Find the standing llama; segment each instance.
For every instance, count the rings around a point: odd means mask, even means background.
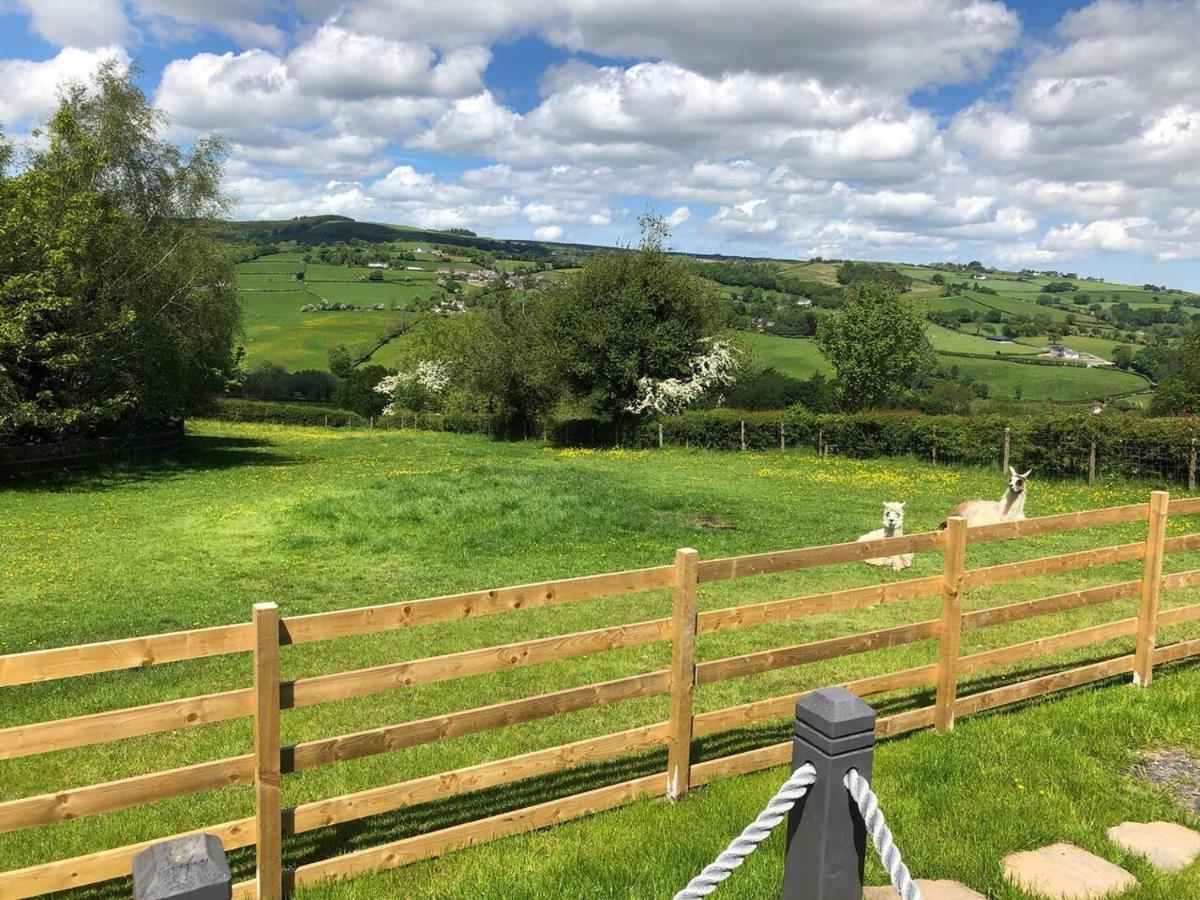
[[[883,527],[860,536],[856,542],[863,542],[901,536],[903,531],[904,502],[885,502],[882,523]],[[912,565],[913,554],[909,553],[895,556],[867,559],[863,561],[869,565],[884,566],[889,566],[897,573]]]
[[[977,500],[964,501],[950,511],[949,516],[960,516],[966,519],[968,527],[975,527],[1025,519],[1026,482],[1033,469],[1021,474],[1010,466],[1010,481],[1007,490],[999,501]],[[945,528],[947,523],[943,522],[940,527]]]

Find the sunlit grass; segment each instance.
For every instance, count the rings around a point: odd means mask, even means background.
[[[670,562],[677,547],[695,546],[704,558],[847,540],[878,526],[882,500],[907,500],[908,531],[932,529],[961,498],[999,496],[1006,482],[997,471],[930,466],[907,460],[821,460],[807,452],[737,454],[696,451],[567,451],[460,436],[201,423],[190,428],[192,450],[179,461],[23,482],[0,493],[0,600],[6,613],[0,646],[3,653],[246,620],[252,603],[272,599],[289,615]],[[707,788],[674,811],[651,802],[585,823],[467,853],[396,876],[388,895],[417,878],[415,896],[545,896],[567,884],[585,896],[662,896],[768,795],[776,773]],[[284,713],[285,742],[323,737],[660,668],[669,660],[667,645],[653,645]],[[671,598],[659,591],[284,650],[284,677],[330,672],[666,615]],[[286,802],[304,802],[664,719],[665,697],[620,704],[311,771],[285,780]],[[0,798],[9,799],[248,751],[251,724],[244,720],[0,763]],[[0,727],[246,686],[250,663],[243,654],[5,690]],[[0,867],[13,868],[249,815],[251,791],[236,788],[0,837]],[[587,772],[289,841],[286,858],[293,864],[662,768],[652,754]],[[925,643],[704,686],[698,693],[698,712],[931,661],[937,648]],[[705,660],[937,616],[937,599],[929,599],[705,636],[698,653]],[[856,565],[704,585],[700,605],[707,609],[895,579],[892,572]],[[1027,513],[1037,515],[1145,500],[1152,485],[1126,482],[1039,482],[1034,478]],[[1133,615],[1133,600],[965,634],[963,653]],[[1143,696],[1146,720],[1107,716],[1093,727],[1119,726],[1128,749],[1179,731],[1170,698],[1198,685],[1192,672],[1164,678]],[[1143,529],[1133,525],[970,548],[972,566],[1138,539]],[[983,588],[967,598],[968,609],[1137,577],[1136,563]],[[985,758],[1006,733],[1008,717],[989,717],[948,740],[917,736],[890,747],[956,747]],[[783,739],[787,723],[776,723],[723,742],[708,741],[698,752],[729,752]],[[1062,656],[1061,664],[1122,651],[1128,640]],[[616,854],[622,844],[648,847],[646,862],[629,867]],[[1056,766],[1055,739],[1030,737],[1030,750]],[[941,554],[926,553],[905,576],[939,573]],[[744,884],[768,897],[770,877],[748,871]],[[1169,558],[1170,571],[1200,566],[1200,554]],[[1013,837],[1008,822],[996,825],[989,852]],[[884,699],[891,709],[929,700],[923,695]],[[673,838],[654,844],[661,835],[695,834],[694,847]],[[529,892],[495,893],[518,877]],[[558,880],[574,861],[583,867],[571,882]],[[1172,521],[1171,533],[1196,530],[1195,522]],[[952,792],[940,827],[953,828]],[[1194,601],[1187,593],[1167,598],[1168,605]],[[1176,628],[1162,640],[1196,632]],[[244,875],[248,855],[234,857]]]

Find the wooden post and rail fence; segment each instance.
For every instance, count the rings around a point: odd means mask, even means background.
[[[1160,610],[1163,592],[1200,586],[1200,569],[1163,575],[1164,556],[1200,548],[1200,533],[1166,538],[1167,517],[1200,514],[1200,498],[1173,500],[1158,491],[1146,502],[973,528],[954,518],[945,530],[877,540],[710,559],[686,549],[663,566],[284,618],[273,603],[257,604],[245,623],[0,656],[0,688],[224,654],[251,653],[254,683],[246,688],[0,729],[0,761],[252,716],[254,742],[245,754],[0,803],[0,833],[39,827],[241,784],[254,790],[255,815],[184,832],[216,834],[226,850],[256,846],[256,878],[234,886],[235,897],[278,898],[298,886],[401,865],[500,837],[538,829],[655,795],[676,798],[714,779],[786,764],[791,755],[791,741],[698,762],[692,760],[693,740],[791,714],[801,691],[698,714],[692,709],[697,688],[724,680],[925,641],[937,641],[936,661],[841,683],[860,698],[935,687],[935,703],[879,717],[874,731],[881,739],[929,726],[949,730],[956,718],[1125,674],[1145,688],[1156,666],[1200,655],[1200,636],[1159,643],[1160,630],[1200,621],[1200,603]],[[669,617],[286,681],[280,679],[281,647],[652,591],[674,592]],[[281,711],[656,643],[671,642],[670,668],[285,746],[281,738]],[[288,774],[633,699],[666,695],[667,720],[336,797],[283,806]],[[667,750],[667,770],[336,856],[285,866],[285,837],[607,760],[653,748]],[[699,610],[699,589],[707,583],[849,563],[886,555],[943,552],[942,574],[715,609]],[[717,632],[941,596],[938,618],[699,662],[696,643]],[[130,876],[133,856],[163,837],[0,873],[0,898],[29,897]],[[1145,523],[1144,540],[977,568],[966,567],[969,546],[1124,523]],[[980,587],[1099,566],[1142,561],[1141,578],[964,612],[963,596]],[[1135,601],[1136,615],[962,656],[963,632],[1120,601]],[[964,677],[1116,640],[1131,639],[1133,652],[967,694],[960,693]]]

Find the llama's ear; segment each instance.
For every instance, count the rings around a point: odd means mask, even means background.
[[[1010,465],[1010,472],[1013,477],[1020,477],[1014,467]]]
[[[1032,468],[1029,470],[1019,476],[1024,479],[1029,477],[1032,472]]]

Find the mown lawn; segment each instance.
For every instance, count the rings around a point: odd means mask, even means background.
[[[703,558],[846,540],[877,526],[882,500],[907,500],[910,532],[930,528],[961,498],[1000,495],[1005,482],[996,471],[934,467],[907,460],[820,460],[808,452],[728,454],[686,450],[586,452],[447,435],[197,423],[190,426],[192,450],[178,461],[114,469],[101,474],[32,478],[0,492],[2,653],[247,620],[252,602],[274,599],[288,615],[670,562],[677,547],[695,546]],[[1143,693],[1114,688],[1031,713],[966,722],[954,737],[917,736],[889,744],[913,762],[881,765],[881,777],[950,785],[920,808],[894,800],[924,875],[955,871],[982,887],[982,869],[967,869],[966,837],[977,835],[982,865],[1035,829],[1051,830],[1066,819],[1026,813],[999,795],[977,796],[967,776],[983,768],[997,781],[1029,770],[1043,779],[1100,754],[1052,794],[1118,816],[1119,794],[1101,777],[1104,747],[1125,753],[1156,741],[1174,741],[1195,725],[1169,704],[1197,688],[1194,672],[1185,669]],[[707,787],[676,810],[655,803],[411,869],[381,893],[419,896],[663,896],[726,839],[769,793],[778,772]],[[661,668],[670,656],[666,645],[652,645],[284,713],[285,742],[324,737]],[[284,678],[350,669],[665,615],[671,598],[660,591],[284,649]],[[310,771],[284,780],[286,803],[317,799],[661,720],[667,707],[662,697],[633,701]],[[247,752],[251,725],[244,720],[0,763],[0,799],[9,799]],[[5,690],[0,696],[0,728],[248,685],[249,661],[243,654]],[[252,791],[232,788],[0,837],[0,867],[13,868],[249,815]],[[296,864],[661,769],[660,753],[291,839],[284,854]],[[702,711],[932,661],[936,644],[923,643],[701,687],[696,706]],[[702,661],[933,617],[936,598],[705,636],[698,646]],[[862,564],[705,585],[701,608],[716,608],[896,578]],[[1150,484],[1039,482],[1034,476],[1027,512],[1032,516],[1147,499]],[[964,653],[1134,614],[1131,600],[964,634]],[[967,597],[968,610],[1137,576],[1138,566],[1125,564],[979,589]],[[971,548],[971,566],[1137,539],[1135,525]],[[697,756],[719,755],[783,739],[786,721],[698,745]],[[1110,696],[1147,713],[1126,721],[1114,713],[1091,722],[1053,710],[1089,709]],[[771,896],[772,873],[749,868],[739,896]],[[1089,660],[1130,646],[1120,641],[1066,655],[1057,662]],[[1052,730],[1060,726],[1114,733],[1075,744]],[[940,554],[919,554],[910,575],[940,572]],[[887,711],[929,701],[924,693],[880,699]],[[1200,567],[1200,553],[1169,557],[1168,571]],[[912,836],[922,808],[933,811],[934,830]],[[984,813],[977,830],[952,834],[975,808]],[[250,854],[238,852],[233,861],[242,878],[253,869]],[[1167,606],[1196,601],[1195,591],[1168,596]],[[1172,534],[1200,529],[1196,521],[1174,520]],[[915,781],[879,782],[887,797]],[[1150,793],[1130,786],[1128,796],[1150,804]],[[1197,632],[1186,627],[1162,635],[1164,641]],[[637,862],[624,858],[623,847],[642,850]],[[369,881],[351,889],[372,897]]]

